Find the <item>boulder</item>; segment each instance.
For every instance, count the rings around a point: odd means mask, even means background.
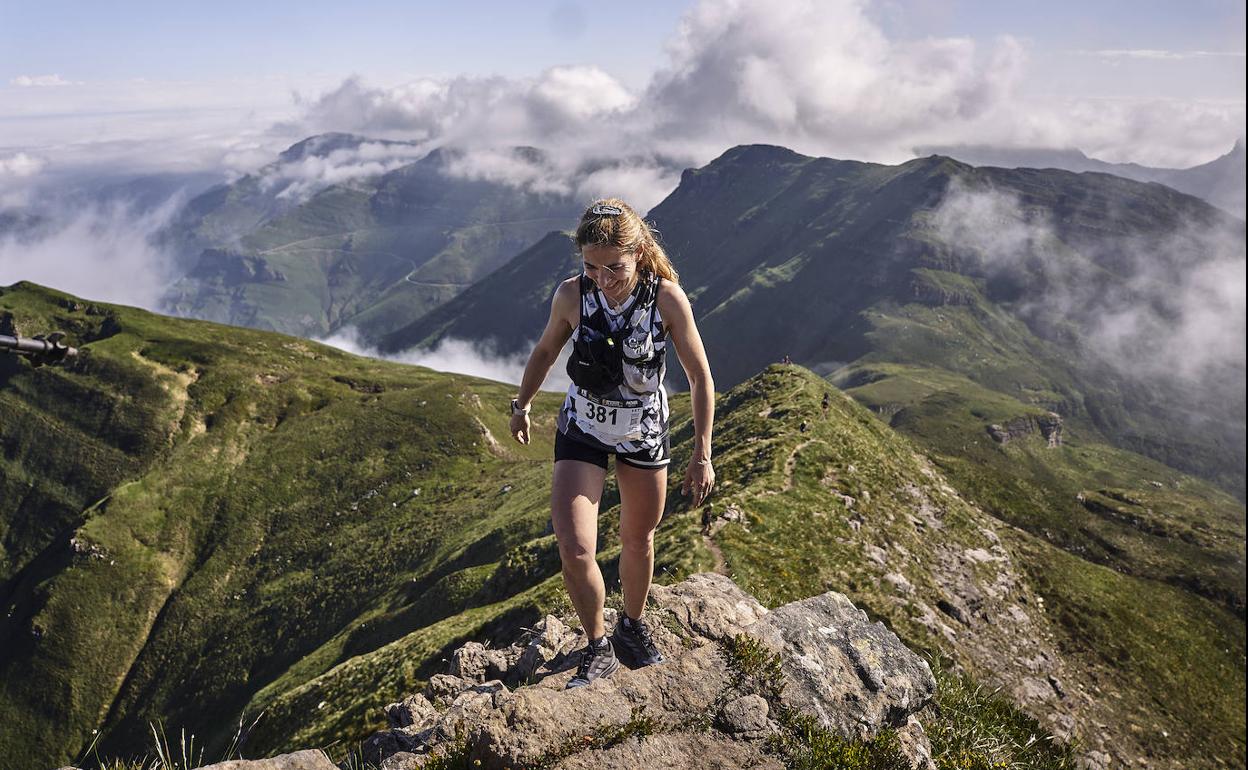
[[[337,766],[320,750],[303,750],[266,759],[254,760],[232,760],[205,766],[199,770],[338,770]]]
[[[873,623],[845,595],[831,592],[789,604],[772,611],[747,630],[781,653],[782,665],[788,683],[782,695],[783,703],[814,714],[822,724],[846,738],[868,739],[884,727],[899,728],[906,724],[909,715],[927,703],[935,692],[935,680],[927,663],[903,645],[895,634],[879,622]]]

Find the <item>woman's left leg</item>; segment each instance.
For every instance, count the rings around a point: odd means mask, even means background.
[[[631,466],[617,459],[615,468],[621,503],[619,572],[624,600],[625,611],[630,618],[639,619],[643,613],[652,579],[654,562],[653,535],[663,513],[666,495],[667,467],[653,469]]]

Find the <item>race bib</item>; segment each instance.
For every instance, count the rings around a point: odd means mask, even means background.
[[[625,441],[638,439],[642,437],[641,424],[645,409],[644,402],[639,399],[618,400],[599,398],[583,389],[577,389],[576,394],[570,395],[572,412],[580,429],[607,444],[617,444]]]

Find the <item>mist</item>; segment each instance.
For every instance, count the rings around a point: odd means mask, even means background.
[[[93,202],[81,208],[62,206],[40,209],[28,225],[0,231],[0,285],[29,281],[88,299],[160,310],[161,297],[166,287],[178,277],[173,259],[154,244],[154,237],[167,223],[183,202],[183,195],[174,195],[156,207],[146,209],[124,201]]]
[[[942,239],[971,255],[988,281],[1026,276],[1027,285],[1043,289],[1009,302],[1019,314],[1049,339],[1063,339],[1062,329],[1073,323],[1079,328],[1076,353],[1088,364],[1105,365],[1129,377],[1213,395],[1243,394],[1246,344],[1245,311],[1245,243],[1243,222],[1227,217],[1198,221],[1186,217],[1164,232],[1131,237],[1108,234],[1091,243],[1063,240],[1053,222],[1026,207],[1010,192],[997,189],[970,189],[955,181],[933,214],[932,225]]]
[[[316,341],[356,355],[429,368],[438,371],[479,377],[518,386],[521,380],[530,354],[537,341],[523,345],[511,353],[502,353],[492,344],[449,338],[443,340],[430,349],[412,349],[393,354],[383,354],[362,342],[356,329],[347,327],[334,334]],[[565,392],[571,383],[566,374],[566,367],[571,348],[570,344],[565,346],[540,389],[549,392]]]

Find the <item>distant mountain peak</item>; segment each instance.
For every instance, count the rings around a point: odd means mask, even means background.
[[[356,149],[365,144],[373,144],[389,146],[415,146],[415,142],[376,139],[343,132],[329,132],[308,137],[294,144],[279,154],[279,163],[297,162],[309,157],[325,157],[336,151],[346,149]]]

